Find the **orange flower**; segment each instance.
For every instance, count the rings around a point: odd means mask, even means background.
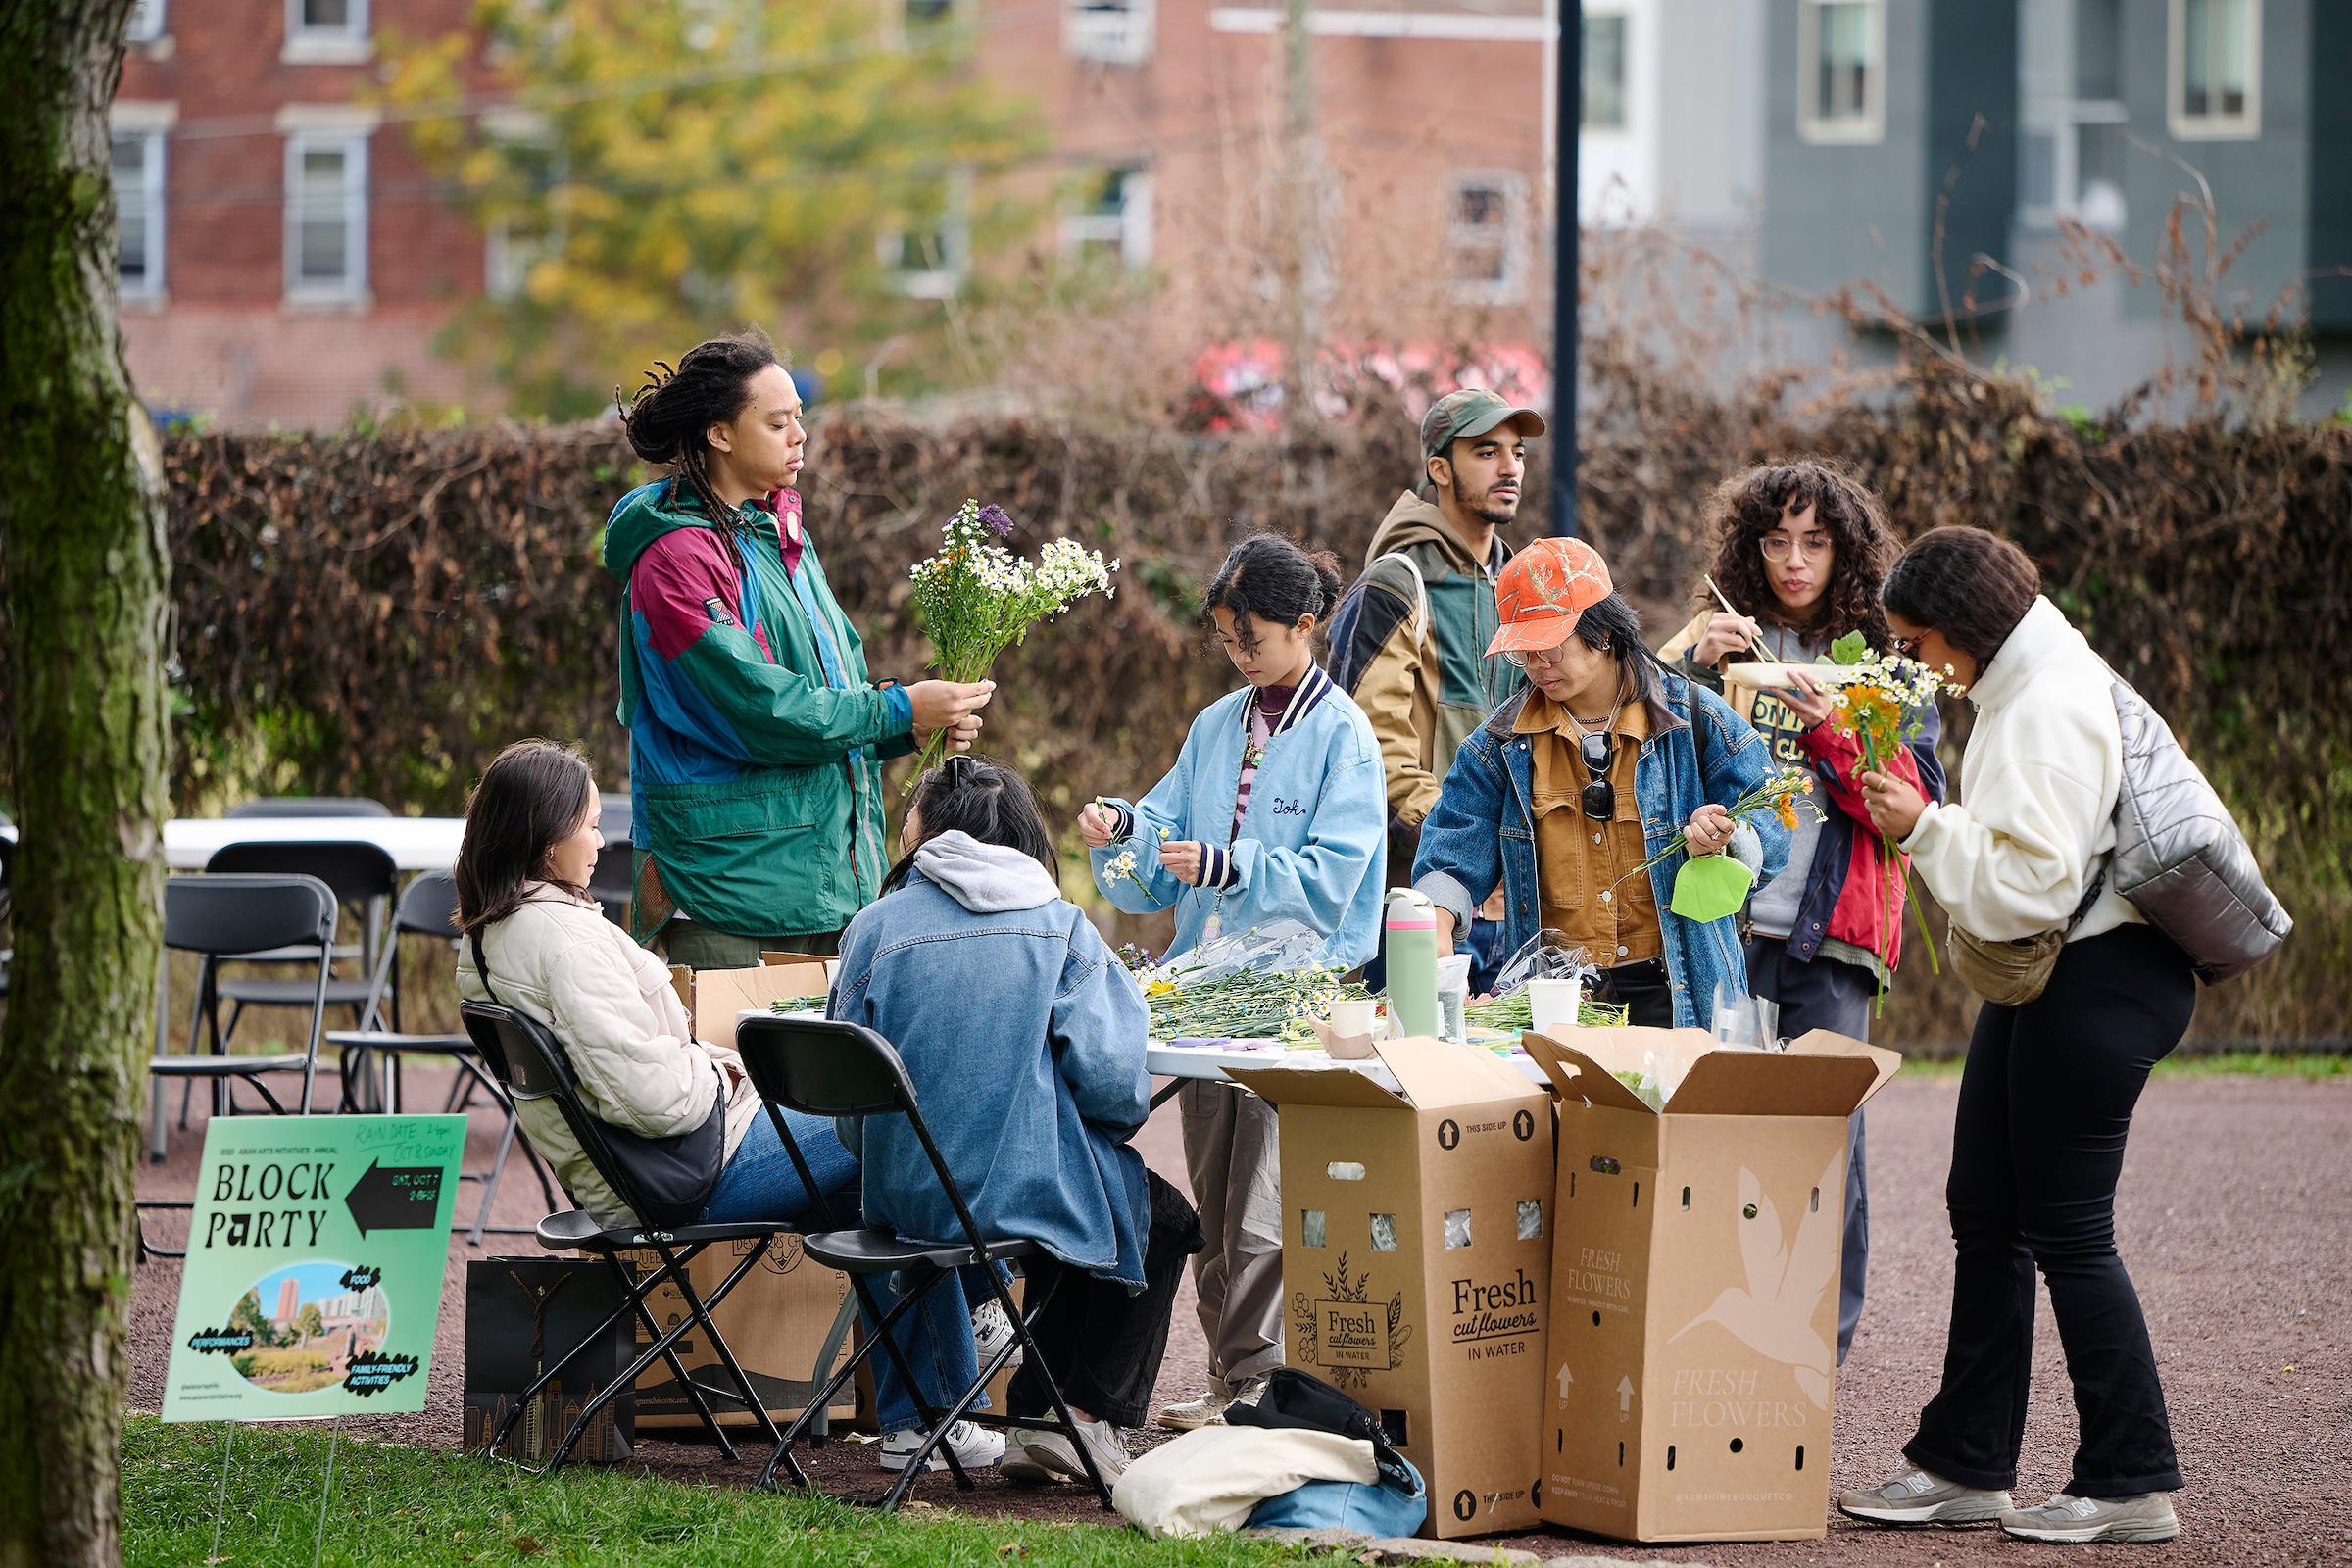
[[[1782,826],[1790,831],[1796,830],[1800,824],[1795,806],[1795,796],[1791,794],[1782,797],[1778,807],[1778,816]]]

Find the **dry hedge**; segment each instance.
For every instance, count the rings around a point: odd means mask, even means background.
[[[2052,593],[2165,713],[2236,805],[2301,926],[2285,959],[2207,1000],[2201,1038],[2343,1037],[2352,829],[2351,672],[2326,640],[2352,613],[2352,429],[2337,423],[2106,431],[2047,416],[2029,390],[1934,363],[1911,368],[1891,397],[1802,418],[1771,405],[1733,406],[1663,382],[1627,378],[1588,428],[1580,490],[1583,524],[1661,627],[1690,600],[1701,496],[1731,466],[1799,450],[1834,455],[1877,487],[1903,532],[1967,521],[2008,533],[2040,561]],[[403,808],[454,811],[479,763],[506,739],[536,732],[582,739],[610,779],[625,772],[625,740],[614,721],[615,587],[595,559],[600,524],[616,495],[641,476],[614,430],[604,425],[551,430],[505,426],[356,436],[200,435],[168,440],[181,722],[172,782],[182,808],[215,808],[243,794],[369,793]],[[1005,661],[988,744],[1032,774],[1049,808],[1067,816],[1093,793],[1141,790],[1172,758],[1192,714],[1230,683],[1195,625],[1198,588],[1236,532],[1275,527],[1359,560],[1368,531],[1410,474],[1410,437],[1400,422],[1325,428],[1282,442],[1003,417],[931,428],[847,411],[823,421],[808,509],[835,583],[865,633],[876,671],[914,675],[924,647],[907,612],[906,564],[931,550],[937,524],[966,494],[999,500],[1035,538],[1079,534],[1125,560],[1116,601],[1090,604]],[[1891,1039],[1948,1043],[1965,1035],[1966,1001],[1951,984],[1909,973],[1884,1031]]]

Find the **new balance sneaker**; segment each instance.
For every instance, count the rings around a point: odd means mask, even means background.
[[[1265,1378],[1249,1379],[1230,1396],[1219,1395],[1213,1390],[1195,1399],[1187,1400],[1162,1408],[1155,1417],[1155,1424],[1163,1429],[1185,1432],[1208,1426],[1224,1425],[1226,1412],[1235,1404],[1253,1404],[1262,1394],[1265,1386]]]
[[[952,1448],[958,1463],[967,1470],[997,1466],[1006,1451],[1006,1440],[1004,1434],[960,1419],[952,1425],[942,1447]],[[927,1434],[918,1426],[885,1436],[880,1445],[879,1462],[885,1471],[904,1472]],[[940,1451],[935,1449],[925,1462],[926,1472],[943,1470],[947,1467]]]
[[[1059,1431],[1013,1430],[999,1470],[1009,1481],[1031,1484],[1057,1482],[1089,1483],[1086,1472],[1068,1439]],[[1120,1432],[1107,1421],[1079,1421],[1076,1426],[1106,1485],[1115,1486],[1131,1460]]]
[[[1967,1488],[1915,1468],[1880,1486],[1844,1494],[1837,1503],[1840,1512],[1852,1518],[1877,1524],[1908,1526],[1981,1524],[2000,1521],[2014,1506],[2008,1491]]]
[[[1015,1333],[1002,1305],[990,1298],[971,1312],[972,1330],[979,1362],[985,1366],[999,1350],[1015,1341]],[[1022,1357],[1017,1349],[1006,1363],[1007,1367],[1020,1365]]]
[[[2039,1506],[2005,1511],[1999,1523],[2011,1537],[2036,1542],[2058,1544],[2121,1543],[2141,1544],[2170,1541],[2179,1535],[2179,1524],[2168,1494],[2156,1493],[2120,1499],[2102,1499],[2075,1496],[2061,1492]]]

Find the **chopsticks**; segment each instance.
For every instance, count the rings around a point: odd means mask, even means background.
[[[1711,574],[1702,574],[1702,579],[1721,605],[1726,612],[1737,617],[1740,613],[1712,579]],[[1776,662],[1778,658],[1762,643],[1760,637],[1751,636],[1748,645],[1750,650],[1762,662]]]

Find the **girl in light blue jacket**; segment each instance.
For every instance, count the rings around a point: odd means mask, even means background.
[[[1131,913],[1174,909],[1173,958],[1205,942],[1283,919],[1297,920],[1324,937],[1317,960],[1344,970],[1357,968],[1377,953],[1387,841],[1385,777],[1376,739],[1363,713],[1313,660],[1314,627],[1338,605],[1342,587],[1335,557],[1308,554],[1287,538],[1261,534],[1234,547],[1206,595],[1206,619],[1249,685],[1209,706],[1193,724],[1174,767],[1141,802],[1108,798],[1084,809],[1080,822],[1097,880],[1114,906]],[[1200,1313],[1211,1351],[1208,1394],[1160,1411],[1159,1424],[1180,1431],[1218,1421],[1236,1399],[1250,1399],[1283,1357],[1278,1162],[1273,1107],[1231,1085],[1195,1080],[1181,1094],[1186,1159],[1208,1247],[1193,1260]]]

